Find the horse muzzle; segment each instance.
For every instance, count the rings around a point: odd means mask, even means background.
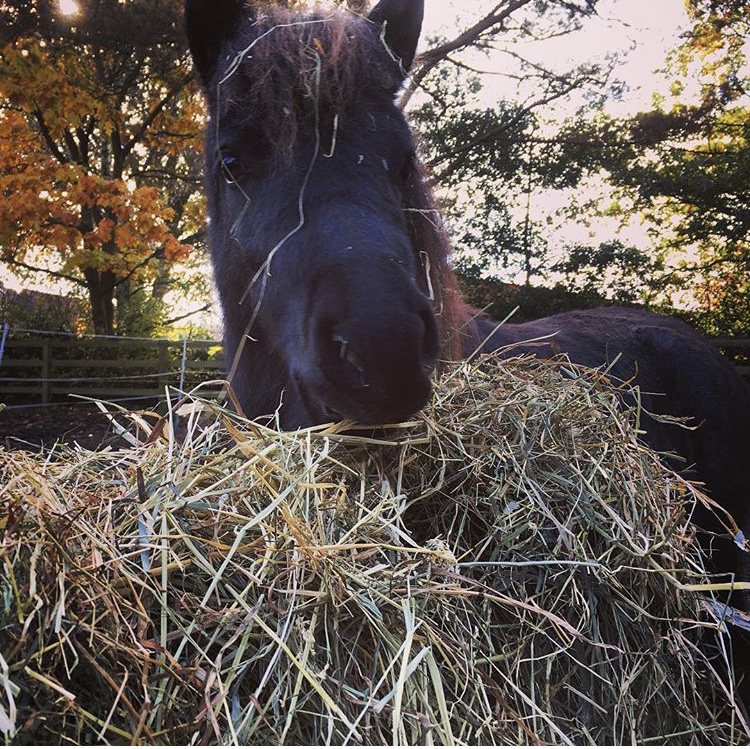
[[[434,316],[426,300],[407,315],[383,317],[377,320],[351,319],[341,323],[324,322],[317,327],[314,343],[316,367],[306,367],[295,379],[307,395],[307,399],[319,420],[348,419],[361,424],[395,423],[409,418],[426,404],[432,392],[432,377],[438,358],[439,340]]]

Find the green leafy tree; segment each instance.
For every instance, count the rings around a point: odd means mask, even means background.
[[[639,275],[650,279],[649,289],[660,292],[661,303],[680,297],[693,308],[693,319],[712,334],[750,334],[750,113],[747,44],[750,34],[750,18],[745,1],[689,0],[686,4],[692,25],[682,45],[669,55],[669,68],[675,78],[670,98],[657,99],[655,108],[626,119],[600,118],[570,122],[554,141],[556,172],[574,184],[591,174],[603,174],[612,187],[614,200],[599,206],[599,211],[627,220],[636,215],[648,227],[653,241],[652,253],[642,255],[643,264],[613,266],[622,274],[620,284],[637,280]],[[584,203],[571,212],[571,216],[582,216],[593,207]],[[572,254],[568,272],[583,257]],[[643,290],[642,301],[657,299]]]
[[[198,173],[202,109],[191,80],[191,66],[183,43],[180,0],[78,0],[79,14],[63,17],[55,0],[16,0],[0,5],[0,190],[6,200],[0,209],[0,251],[2,259],[16,270],[51,273],[80,287],[90,300],[94,328],[100,332],[147,332],[159,319],[161,302],[173,279],[172,266],[202,241],[202,209]],[[411,84],[403,99],[417,108],[415,92],[437,93],[444,71],[465,69],[464,54],[476,48],[502,50],[524,81],[534,81],[533,93],[517,107],[441,112],[447,129],[456,131],[452,152],[434,150],[439,177],[453,190],[471,189],[477,208],[472,221],[460,229],[463,244],[479,253],[479,266],[524,268],[528,278],[537,272],[544,247],[530,223],[513,220],[503,197],[522,174],[528,190],[530,172],[514,142],[527,131],[533,110],[582,86],[599,86],[607,73],[600,67],[586,65],[563,75],[523,56],[524,44],[576,30],[596,11],[597,0],[480,0],[469,9],[469,21],[452,39],[431,40],[416,61]],[[367,12],[367,0],[335,0],[357,12]],[[429,117],[422,117],[426,141],[430,140]],[[298,0],[276,0],[280,4],[295,7]],[[437,146],[442,135],[435,131],[432,143]]]
[[[480,106],[476,99],[481,87],[478,77],[444,65],[424,85],[428,95],[422,104],[411,111],[411,119],[419,131],[423,155],[443,199],[443,207],[458,246],[457,260],[460,270],[469,278],[519,270],[524,253],[524,240],[529,238],[511,215],[507,198],[509,190],[523,191],[522,178],[526,171],[525,136],[534,123],[531,114],[504,102],[492,107]]]
[[[700,80],[702,102],[711,109],[722,111],[730,104],[746,98],[748,94],[748,73],[747,44],[750,37],[750,16],[746,0],[685,0],[685,5],[692,25],[685,37],[685,41],[670,55],[675,77],[673,92],[678,98],[685,90],[685,81],[695,72]]]
[[[650,254],[615,239],[595,245],[578,244],[567,248],[565,258],[554,265],[551,270],[564,276],[564,286],[572,292],[582,294],[594,299],[605,299],[620,304],[644,303],[652,300],[657,293],[653,279],[659,278],[663,270],[661,261]]]
[[[694,317],[708,330],[716,333],[748,334],[750,328],[750,109],[734,105],[719,112],[701,106],[662,112],[648,112],[624,122],[608,122],[594,128],[582,138],[580,125],[575,128],[577,140],[563,139],[569,146],[566,156],[592,170],[602,169],[615,189],[618,200],[606,207],[611,213],[624,212],[624,219],[638,213],[650,228],[654,243],[652,258],[642,269],[643,274],[653,272],[654,285],[670,296],[688,290],[698,308]],[[637,267],[621,268],[637,276]]]
[[[590,96],[592,105],[603,97],[609,84],[614,60],[581,65],[561,73],[528,57],[528,43],[575,32],[596,12],[597,2],[533,2],[529,0],[477,4],[476,18],[451,39],[431,39],[416,60],[411,82],[402,99],[420,135],[423,153],[432,174],[456,242],[458,267],[467,279],[491,276],[521,280],[526,284],[546,279],[550,265],[545,228],[534,221],[530,209],[531,198],[548,180],[547,146],[541,137],[542,114],[553,102],[584,91]],[[485,71],[514,79],[524,91],[514,98],[488,105],[482,91]],[[469,50],[491,51],[486,67],[492,62],[494,68],[480,72],[466,62]]]

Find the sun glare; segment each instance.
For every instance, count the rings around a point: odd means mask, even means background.
[[[79,6],[76,0],[59,0],[58,5],[60,13],[65,16],[72,16],[76,15],[79,11]]]

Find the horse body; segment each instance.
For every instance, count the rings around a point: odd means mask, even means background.
[[[547,359],[563,353],[574,363],[603,370],[613,382],[637,387],[638,404],[631,386],[623,389],[624,402],[641,409],[641,425],[645,440],[654,450],[675,455],[664,460],[690,478],[704,482],[714,499],[736,519],[745,534],[749,535],[748,497],[750,481],[750,389],[726,359],[710,343],[684,322],[639,309],[611,307],[561,313],[527,323],[498,325],[484,318],[477,321],[485,340],[483,348],[488,351],[500,349],[510,356],[528,352]],[[718,544],[716,567],[724,570],[734,568],[736,545]],[[696,508],[695,521],[702,527],[720,534],[723,530],[712,513],[701,506]],[[677,417],[673,422],[653,418],[651,414]],[[747,567],[746,555],[741,552],[739,558]],[[690,417],[683,425],[676,420]]]
[[[748,487],[750,483],[750,389],[715,350],[686,324],[648,312],[613,308],[565,313],[529,323],[499,325],[477,317],[461,300],[449,261],[450,245],[435,212],[436,205],[415,155],[414,138],[394,99],[413,58],[422,22],[423,0],[381,0],[366,19],[338,11],[317,17],[258,9],[239,0],[186,0],[187,26],[191,50],[206,93],[210,116],[206,142],[206,166],[212,259],[223,312],[230,381],[247,416],[276,417],[281,427],[292,429],[343,417],[362,423],[384,423],[408,417],[424,405],[430,394],[430,377],[439,359],[459,358],[481,347],[508,355],[529,352],[546,357],[563,351],[574,363],[604,368],[613,380],[638,385],[647,412],[693,418],[694,430],[644,417],[645,439],[654,449],[678,453],[749,536]],[[720,570],[738,569],[731,544],[722,546]],[[714,530],[705,514],[697,519]]]

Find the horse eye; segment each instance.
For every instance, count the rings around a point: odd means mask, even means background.
[[[222,153],[220,156],[220,166],[222,174],[227,184],[235,184],[237,179],[241,172],[241,163],[239,159],[230,153]]]

